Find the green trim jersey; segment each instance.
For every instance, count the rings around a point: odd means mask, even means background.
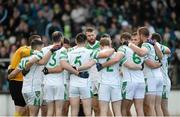
[[[93,52],[90,50],[84,47],[79,47],[69,52],[68,53],[68,60],[70,64],[70,65],[78,67],[86,63],[91,60],[95,60],[96,61],[95,59],[96,55],[94,55],[98,52]],[[70,77],[70,86],[81,87],[85,87],[89,85],[89,77],[88,79],[84,79],[77,76],[73,74],[71,74]],[[90,70],[85,70],[88,71]]]
[[[143,71],[145,76],[145,78],[149,78],[162,77],[162,73],[160,68],[157,68],[153,69],[149,67],[145,64],[144,67]],[[146,57],[151,60],[155,62],[158,62],[159,61],[158,56],[157,56],[154,48],[153,45],[152,45],[148,43],[143,43],[142,46],[143,47],[147,48],[148,50],[147,56]]]
[[[165,53],[165,49],[166,51],[167,47],[161,44],[157,43],[158,47],[160,47],[163,54],[163,56],[161,61],[162,65],[161,69],[163,77],[163,81],[164,85],[170,85],[170,79],[168,75],[168,57],[170,57],[166,54]]]
[[[75,46],[70,48],[66,51],[69,52],[77,48],[77,46]]]
[[[163,81],[164,85],[169,85],[170,84],[170,80],[168,74],[168,55],[167,54],[163,55],[162,61],[161,59],[162,65],[161,69],[163,76]]]
[[[140,82],[144,83],[144,75],[142,71],[140,70],[133,70],[128,68],[123,65],[122,67],[123,77],[123,82],[125,81]],[[141,65],[144,61],[144,57],[141,57],[136,54],[132,49],[127,46],[123,45],[124,46],[120,46],[118,50],[118,52],[121,52],[127,59],[127,61],[131,61],[135,63],[135,64],[139,64]]]
[[[27,93],[37,91],[41,91],[42,89],[42,87],[43,75],[42,71],[43,67],[37,64],[33,64],[29,72],[30,73],[25,74],[27,75],[23,77],[23,86],[22,91],[23,93]],[[37,55],[34,55],[38,52],[36,51],[33,52],[34,54],[28,57],[26,57],[22,58],[19,64],[18,69],[22,70],[24,69],[26,64],[29,60],[35,56]]]
[[[87,49],[98,50],[100,49],[100,42],[96,40],[94,44],[95,45],[91,45],[88,43],[87,42],[86,47]]]
[[[116,64],[109,66],[105,68],[100,71],[100,77],[101,75],[100,82],[102,84],[117,85],[121,85],[120,84],[122,77],[121,77],[119,72],[120,66],[119,68],[119,63],[116,63]],[[104,63],[112,59],[115,55],[115,52],[111,57],[107,58],[105,58],[99,59],[99,63]],[[127,60],[128,59],[124,58],[121,60],[121,64],[124,64]]]
[[[62,60],[66,60],[66,62],[68,58],[67,53],[63,48],[62,48],[58,50],[53,53],[45,66],[45,67],[50,68],[54,68],[59,65],[60,65],[60,61]],[[44,76],[44,83],[48,85],[64,85],[64,76],[63,72],[59,73],[48,74]],[[54,46],[52,45],[45,47],[42,49],[43,55],[44,55]]]
[[[96,65],[93,65],[91,68],[90,73],[90,77],[91,81],[95,83],[95,82],[98,83],[100,79],[100,75],[96,68]],[[91,46],[88,42],[86,45],[86,48],[92,51],[97,51],[98,50],[99,52],[100,48],[100,42],[96,40],[94,44],[92,45]]]

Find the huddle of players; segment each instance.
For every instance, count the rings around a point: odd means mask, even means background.
[[[138,116],[151,115],[168,116],[167,105],[167,100],[170,89],[170,83],[167,71],[167,58],[170,51],[167,47],[155,41],[160,41],[161,37],[157,34],[153,34],[149,40],[150,35],[148,29],[144,27],[137,29],[137,33],[130,34],[126,32],[121,35],[120,40],[121,44],[122,44],[116,52],[111,46],[111,40],[110,36],[106,34],[101,37],[100,41],[95,40],[95,30],[92,28],[87,28],[85,34],[81,33],[77,34],[76,39],[76,43],[77,45],[69,49],[64,47],[60,47],[63,37],[61,33],[56,31],[52,35],[53,44],[44,48],[41,40],[35,40],[31,42],[31,49],[34,50],[31,56],[23,58],[16,69],[11,72],[8,77],[11,79],[18,73],[22,71],[24,75],[22,93],[26,103],[29,108],[30,115],[34,116],[38,114],[39,109],[42,104],[43,100],[47,103],[47,116],[57,115],[58,116],[62,116],[63,105],[65,100],[69,99],[71,107],[71,116],[77,116],[79,111],[80,98],[82,103],[85,116],[92,116],[92,107],[94,110],[96,116],[99,110],[100,116],[107,116],[109,112],[109,102],[111,101],[113,113],[116,116],[129,116],[132,103],[134,103],[136,110]],[[98,101],[91,100],[94,95],[98,97]],[[95,108],[93,103],[98,103],[99,105]]]

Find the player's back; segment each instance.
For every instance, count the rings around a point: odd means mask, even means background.
[[[45,67],[50,68],[54,68],[59,65],[60,65],[60,61],[63,60],[61,59],[67,57],[67,53],[63,50],[65,49],[60,48],[62,49],[56,50],[58,51],[53,52],[50,58],[46,64]],[[44,76],[44,82],[45,84],[54,85],[62,85],[64,81],[63,78],[63,73],[55,73],[51,74],[48,74]],[[42,49],[43,55],[44,55],[54,46],[52,45],[45,47]]]
[[[144,82],[144,75],[142,71],[140,70],[136,70],[130,69],[126,67],[124,65],[122,66],[123,76],[123,81],[127,81],[140,82]],[[129,61],[136,63],[134,64],[139,64],[141,65],[143,63],[144,59],[144,57],[141,57],[136,54],[132,49],[127,46],[124,45],[120,47],[124,52],[125,58]]]
[[[84,64],[85,63],[87,63],[90,59],[91,61],[91,54],[92,54],[90,50],[89,50],[84,47],[79,47],[73,50],[68,53],[68,59],[69,63],[73,66],[78,67]],[[71,74],[70,77],[70,84],[76,86],[81,86],[79,87],[83,86],[82,87],[85,85],[86,86],[88,82],[89,77],[88,79],[83,79],[73,74]],[[87,69],[86,71],[88,71]]]
[[[105,68],[100,71],[100,77],[101,75],[100,83],[105,84],[120,85],[121,79],[122,77],[120,76],[119,69],[119,63],[117,63],[115,64]],[[115,56],[115,52],[113,55],[107,58],[98,59],[99,63],[104,63],[110,60]]]

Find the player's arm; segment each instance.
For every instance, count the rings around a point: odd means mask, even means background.
[[[52,54],[51,50],[50,52],[49,50],[43,57],[43,58],[38,61],[37,64],[42,65],[47,64],[47,63],[50,58]]]
[[[53,53],[54,52],[60,49],[62,47],[59,45],[54,45],[43,57],[43,53],[41,52],[37,53],[36,56],[31,59],[26,66],[26,69],[30,69],[31,66],[35,63],[40,64],[38,65],[43,65],[47,63]]]
[[[86,70],[90,68],[94,65],[95,65],[96,61],[95,60],[91,60],[86,63],[77,68],[78,71]]]
[[[115,53],[115,56],[113,58],[106,62],[102,64],[103,69],[105,67],[107,67],[113,65],[121,60],[124,56],[124,54],[120,52]]]
[[[157,56],[158,56],[159,60],[162,60],[163,54],[161,50],[155,42],[154,47],[155,51]]]
[[[111,56],[115,51],[113,48],[111,48],[104,50],[102,52],[102,50],[98,52],[97,58],[106,58]]]
[[[141,57],[145,56],[148,52],[148,49],[145,47],[141,47],[141,48],[132,43],[128,43],[130,44],[128,46],[136,53]]]
[[[48,73],[60,73],[64,71],[63,67],[59,65],[54,68],[46,68],[48,71]]]
[[[126,61],[124,64],[124,66],[130,69],[135,70],[141,70],[142,69],[142,65],[138,64],[133,63],[135,62],[130,61]]]
[[[76,75],[80,74],[78,73],[80,72],[76,70],[65,60],[61,60],[60,63],[62,67],[63,68],[71,73],[75,74]]]
[[[17,68],[11,72],[8,76],[8,79],[13,79],[17,74],[21,72],[21,70]]]
[[[77,75],[79,74],[79,71],[78,71],[71,66],[68,62],[68,57],[67,52],[61,52],[60,59],[60,63],[61,67],[69,72],[74,74]]]
[[[25,69],[30,69],[33,64],[36,63],[40,65],[43,65],[47,63],[51,56],[52,52],[50,51],[48,51],[43,57],[43,53],[40,52],[35,55],[30,59],[26,65]]]
[[[146,59],[145,62],[146,65],[151,68],[154,69],[161,67],[162,64],[159,62],[155,62],[149,59]]]
[[[171,54],[171,50],[166,46],[162,45],[163,50],[162,48],[163,52],[162,50],[163,54],[167,54],[170,55]]]
[[[55,45],[42,57],[43,58],[39,60],[38,63],[38,64],[42,65],[47,64],[48,61],[53,53],[61,48],[61,45]]]
[[[105,55],[105,51],[95,51],[93,52],[92,52],[90,56],[92,58],[90,60],[79,67],[76,69],[79,71],[86,70],[90,68],[94,65],[95,65],[97,61],[97,57],[98,59],[101,55],[102,58],[101,54],[104,53]],[[107,55],[107,56],[111,54],[112,54],[113,50],[114,49],[108,49],[111,50],[107,52],[109,52]],[[104,55],[104,57],[105,57],[105,56]]]

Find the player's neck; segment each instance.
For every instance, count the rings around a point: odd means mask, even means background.
[[[148,37],[144,37],[143,42],[144,44],[148,39]]]
[[[84,42],[83,44],[77,44],[77,47],[85,47],[85,46]]]
[[[112,47],[109,46],[103,46],[102,49],[108,49]]]
[[[54,42],[53,45],[61,45],[61,43],[59,42]]]

